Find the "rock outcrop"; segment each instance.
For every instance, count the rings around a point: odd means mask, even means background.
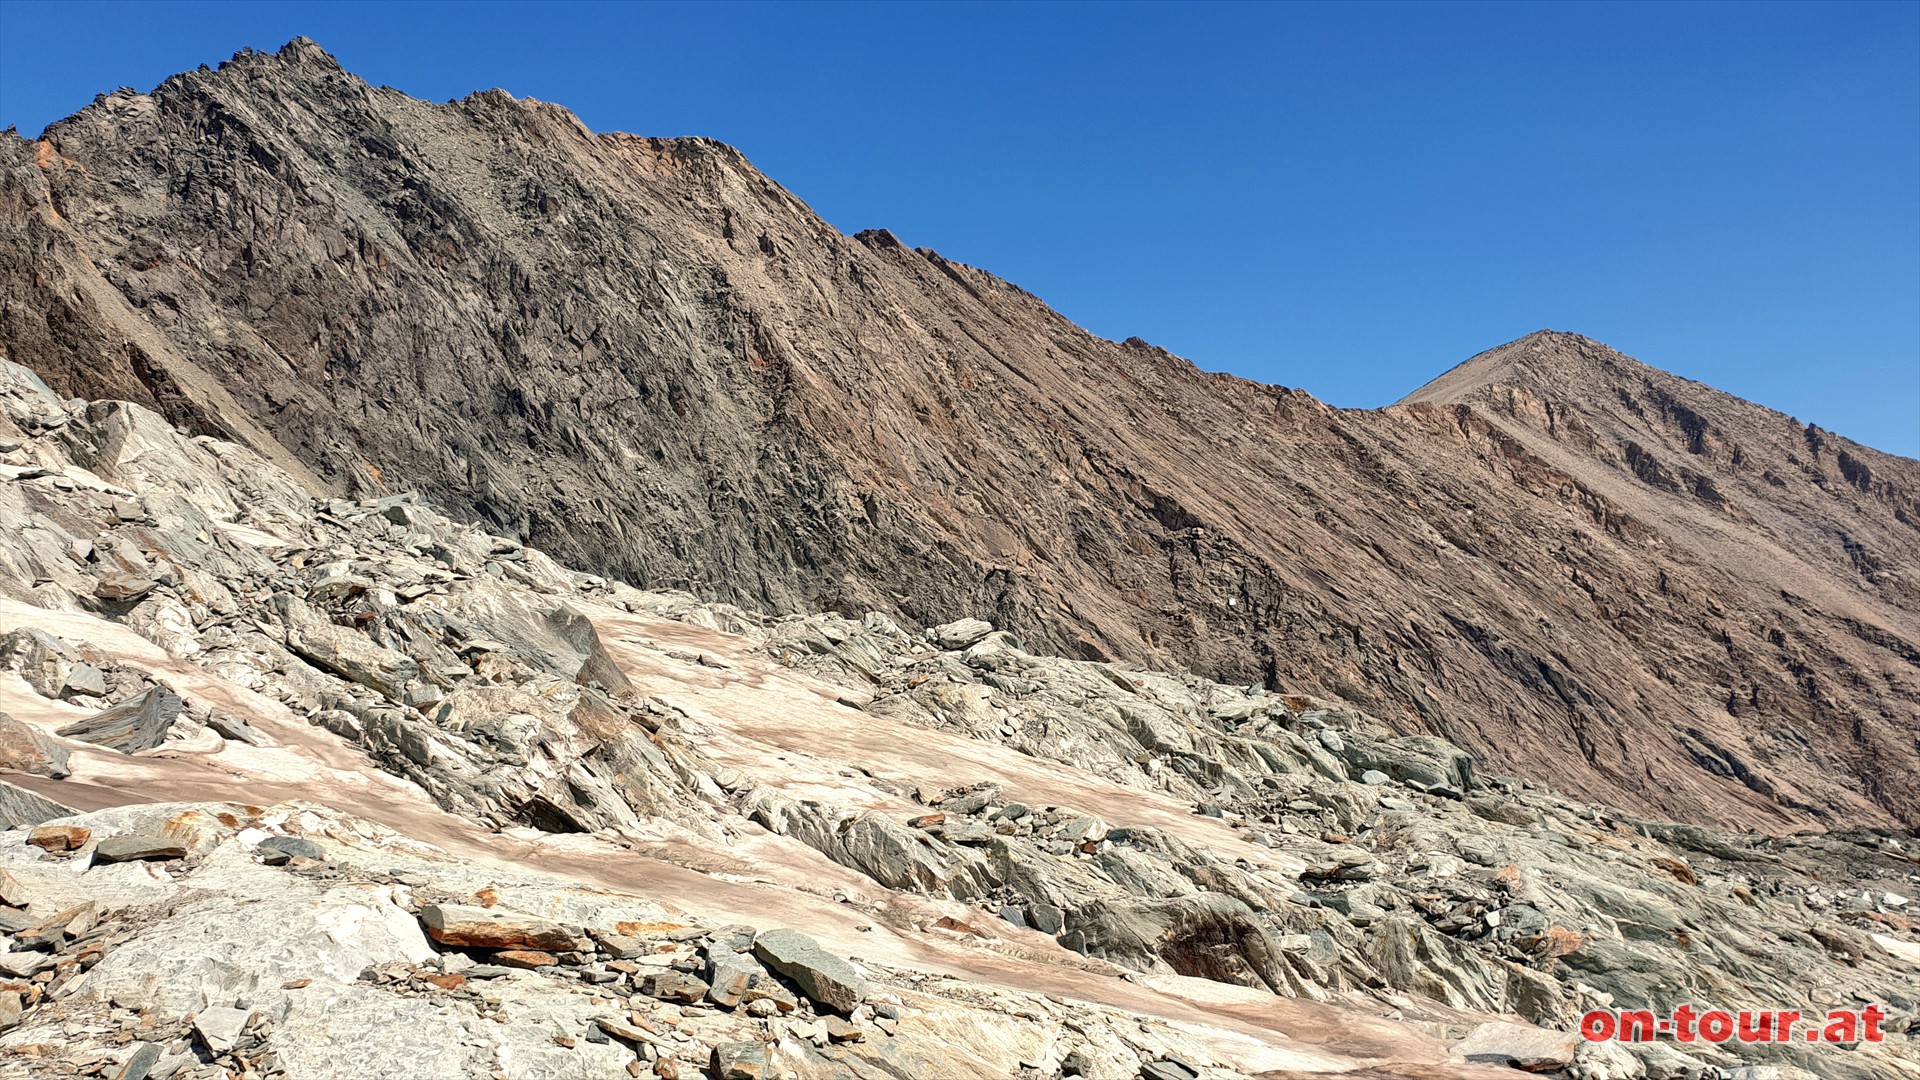
[[[986,618],[1039,653],[1150,664],[1337,699],[1404,734],[1445,738],[1498,770],[1546,779],[1581,797],[1707,822],[1779,830],[1805,823],[1919,823],[1920,466],[1669,376],[1574,335],[1541,332],[1478,358],[1394,408],[1336,411],[1303,393],[1209,374],[1149,344],[1095,339],[1011,284],[878,231],[843,237],[730,148],[707,140],[595,135],[562,108],[490,91],[438,105],[367,85],[303,40],[170,79],[151,93],[114,92],[34,140],[0,135],[0,350],[70,396],[137,401],[190,431],[243,444],[308,489],[356,501],[416,488],[443,512],[607,577],[777,611],[882,612],[908,628]],[[396,666],[391,642],[350,649],[292,597],[278,614],[279,649],[388,701],[437,677]],[[169,585],[136,549],[92,547],[93,599],[142,611],[187,648],[187,626],[153,599]],[[102,403],[85,460],[137,461],[146,437]],[[14,417],[35,438],[65,422],[58,397]],[[388,725],[386,706],[354,719],[396,748],[425,745]],[[137,530],[147,508],[102,500],[100,513]],[[376,511],[408,530],[409,503]]]
[[[1916,838],[1891,828],[1738,835],[1590,802],[1498,771],[1441,737],[1407,734],[1346,702],[1132,665],[1049,656],[981,619],[915,630],[880,612],[773,616],[581,572],[401,495],[355,500],[310,494],[287,472],[234,443],[179,433],[143,406],[63,401],[27,369],[0,360],[0,466],[0,621],[0,703],[44,759],[63,756],[65,775],[14,773],[27,813],[1,822],[0,1075],[335,1076],[607,1076],[1070,1076],[1500,1075],[1512,1063],[1588,1080],[1683,1076],[1752,1066],[1852,1079],[1920,1072]],[[1706,1002],[1727,1009],[1885,1004],[1889,1042],[1842,1047],[1569,1043],[1582,1011]],[[102,595],[97,583],[133,564],[153,586],[132,603]],[[91,741],[103,711],[150,746]],[[97,695],[72,690],[78,664],[98,671]]]

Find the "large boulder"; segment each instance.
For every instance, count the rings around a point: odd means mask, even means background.
[[[757,935],[754,946],[754,956],[769,969],[794,983],[815,1006],[824,1010],[848,1014],[866,998],[866,982],[847,960],[826,952],[811,937],[789,929],[780,929]]]
[[[303,659],[325,670],[375,690],[395,701],[400,701],[406,684],[420,675],[417,663],[406,654],[381,647],[359,632],[333,623],[307,603],[289,594],[274,595],[270,603],[285,627],[287,648]]]
[[[58,734],[103,746],[129,754],[161,745],[182,708],[182,698],[163,687],[154,687],[125,702],[58,729]]]

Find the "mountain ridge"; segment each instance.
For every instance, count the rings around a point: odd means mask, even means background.
[[[1759,428],[1746,412],[1656,379],[1592,401],[1550,402],[1526,384],[1433,401],[1446,375],[1385,410],[1335,410],[1306,393],[1214,374],[1136,339],[1115,344],[1085,332],[1020,288],[875,229],[845,237],[724,143],[593,134],[565,109],[486,90],[441,106],[365,85],[312,42],[166,80],[152,95],[109,94],[35,141],[3,139],[0,346],[69,395],[136,399],[184,425],[241,442],[333,491],[373,495],[416,486],[455,512],[609,575],[783,610],[885,611],[921,626],[979,613],[1063,655],[1177,665],[1240,682],[1314,686],[1416,731],[1449,736],[1513,772],[1554,771],[1578,794],[1711,821],[1920,820],[1920,805],[1893,780],[1915,769],[1920,627],[1913,463],[1824,436]],[[1598,343],[1532,334],[1505,345],[1572,362]],[[1751,533],[1769,549],[1757,568],[1724,557]]]

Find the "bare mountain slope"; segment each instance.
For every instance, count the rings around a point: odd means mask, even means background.
[[[844,237],[725,145],[593,134],[563,109],[490,91],[440,106],[363,84],[305,40],[96,102],[35,140],[0,138],[0,347],[69,394],[149,402],[179,423],[235,439],[344,493],[420,488],[446,507],[609,575],[774,608],[880,609],[925,624],[981,613],[1045,650],[1169,665],[1270,686],[1319,686],[1412,731],[1443,733],[1505,770],[1547,776],[1580,795],[1709,821],[1766,824],[1811,818],[1919,822],[1920,661],[1915,463],[1767,421],[1764,410],[1684,384],[1572,335],[1536,335],[1470,363],[1401,406],[1372,412],[1334,410],[1303,393],[1205,373],[1158,348],[1093,338],[1014,285],[877,232]]]

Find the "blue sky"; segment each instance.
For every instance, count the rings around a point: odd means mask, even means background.
[[[1008,4],[84,4],[0,3],[0,120],[30,134],[121,84],[147,90],[169,74],[306,33],[367,79],[439,101],[491,86],[568,105],[596,130],[709,135],[734,144],[843,231],[877,227],[1018,282],[1100,335],[1143,337],[1213,369],[1306,389],[1339,406],[1384,405],[1474,352],[1542,327],[1583,332],[1646,360],[1891,451],[1920,457],[1920,4]]]

